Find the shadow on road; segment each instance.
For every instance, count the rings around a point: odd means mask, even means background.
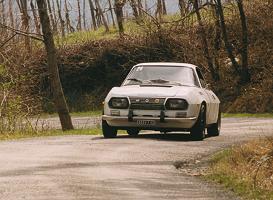
[[[175,142],[179,141],[188,142],[192,142],[194,141],[191,135],[186,133],[170,133],[164,134],[158,133],[145,133],[137,136],[119,135],[115,138],[112,140],[117,139],[147,139],[154,140],[171,141]],[[103,137],[95,137],[97,138],[93,138],[93,140],[106,139]]]

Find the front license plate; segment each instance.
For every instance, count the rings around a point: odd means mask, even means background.
[[[155,120],[137,120],[137,124],[143,126],[154,126],[156,124]]]

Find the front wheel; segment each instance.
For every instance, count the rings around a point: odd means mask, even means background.
[[[192,128],[190,132],[191,135],[194,140],[200,141],[204,139],[205,138],[205,134],[206,118],[206,108],[204,104],[202,104],[200,110],[198,118],[195,124]]]
[[[117,135],[117,129],[116,129],[113,127],[109,126],[105,120],[102,120],[102,130],[104,138],[115,138]]]
[[[208,134],[209,137],[213,137],[218,136],[220,135],[221,123],[221,112],[219,108],[217,123],[216,121],[216,123],[211,125],[211,126],[207,128]]]

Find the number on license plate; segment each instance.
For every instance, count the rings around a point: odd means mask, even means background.
[[[137,120],[137,124],[143,126],[151,126],[155,125],[155,121],[153,120]]]

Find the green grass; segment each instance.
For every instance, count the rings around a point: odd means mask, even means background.
[[[11,140],[15,140],[27,138],[46,137],[55,136],[59,136],[78,135],[102,135],[102,131],[101,128],[92,128],[90,129],[76,129],[68,131],[64,131],[57,129],[50,130],[44,131],[40,131],[36,132],[32,131],[28,132],[19,132],[7,134],[0,134],[0,141]],[[127,134],[127,132],[123,130],[119,130],[118,133],[119,134]]]
[[[249,113],[224,113],[221,115],[225,118],[231,117],[240,118],[273,118],[273,113],[259,113],[255,114]]]
[[[90,129],[76,129],[68,131],[63,132],[62,130],[53,130],[34,132],[19,132],[8,134],[0,134],[0,141],[10,140],[14,140],[26,138],[46,137],[53,136],[69,136],[76,135],[74,136],[81,135],[93,136],[96,135],[102,135],[102,131],[101,128],[92,128]],[[119,129],[118,134],[126,134],[126,131],[120,130]]]
[[[101,129],[97,128],[94,128],[90,129],[77,129],[63,132],[62,130],[52,130],[36,132],[31,131],[29,132],[17,132],[9,134],[0,134],[0,141],[3,140],[13,140],[25,138],[43,137],[54,136],[58,136],[77,135],[101,135]]]
[[[56,36],[55,39],[56,46],[60,47],[63,46],[73,44],[80,44],[85,43],[89,41],[105,40],[109,40],[114,39],[119,37],[119,33],[117,28],[110,26],[110,30],[109,32],[105,32],[105,28],[102,26],[95,31],[94,30],[84,31],[75,31],[77,32],[67,34],[64,38],[60,37],[61,36]],[[143,30],[141,30],[140,26],[137,25],[135,21],[131,20],[124,22],[125,35],[126,34],[132,36],[143,33]]]

